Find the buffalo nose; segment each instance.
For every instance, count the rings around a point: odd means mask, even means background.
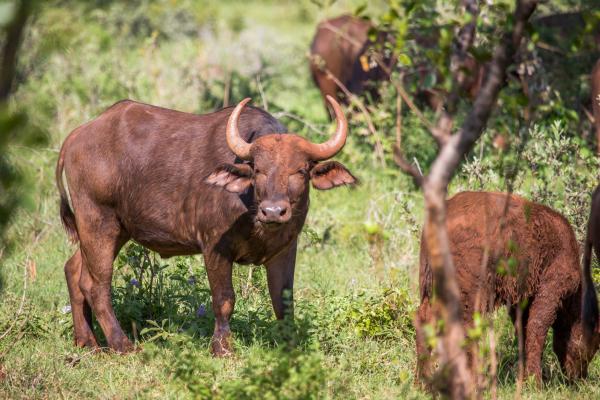
[[[277,202],[262,202],[259,208],[260,210],[260,219],[262,222],[273,223],[283,223],[289,220],[291,215],[289,203],[281,201]]]

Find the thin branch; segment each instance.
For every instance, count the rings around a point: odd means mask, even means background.
[[[289,118],[301,123],[302,124],[311,130],[318,134],[322,136],[325,136],[325,134],[322,130],[318,128],[312,123],[295,114],[285,111],[281,111],[273,113],[273,116],[278,119],[282,117],[284,117]]]
[[[333,32],[347,41],[355,47],[361,49],[364,45],[366,43],[362,43],[350,35],[345,31],[336,27],[329,22],[330,21],[326,21],[322,23],[321,22],[320,27],[324,28]]]
[[[422,112],[414,103],[411,98],[408,94],[404,87],[401,79],[399,80],[391,79],[392,71],[390,67],[384,62],[382,56],[378,53],[374,53],[372,57],[377,64],[383,70],[386,75],[390,76],[390,81],[395,88],[397,92],[402,98],[402,99],[407,105],[411,110],[430,131],[434,128],[434,124],[427,119]]]
[[[393,149],[394,157],[394,161],[398,167],[402,169],[406,173],[412,176],[414,181],[417,186],[422,187],[424,182],[424,178],[420,171],[412,164],[405,159],[400,148],[395,144]]]
[[[481,135],[494,106],[500,90],[504,86],[506,79],[506,70],[511,62],[524,34],[525,26],[529,17],[533,12],[537,4],[537,0],[518,0],[515,14],[513,31],[505,34],[500,45],[496,49],[486,79],[474,102],[473,106],[459,132],[452,136],[446,145],[442,149],[439,156],[434,162],[431,168],[431,184],[444,192],[461,159],[472,147],[475,142]]]
[[[0,101],[5,101],[8,97],[11,91],[16,71],[16,64],[18,51],[21,43],[24,29],[31,10],[31,4],[30,0],[20,0],[18,4],[13,21],[6,27],[6,35],[2,52],[2,58],[0,66]]]
[[[257,86],[262,99],[263,109],[266,111],[268,111],[268,104],[264,90],[262,84],[260,77],[260,73],[256,75]]]

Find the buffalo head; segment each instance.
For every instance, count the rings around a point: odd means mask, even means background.
[[[305,207],[308,203],[309,180],[316,189],[326,190],[341,185],[356,183],[356,179],[343,165],[335,161],[321,162],[332,157],[340,151],[345,143],[347,135],[347,121],[340,106],[331,96],[327,97],[335,113],[337,121],[337,130],[329,141],[321,144],[315,144],[300,136],[293,134],[271,134],[263,136],[248,144],[240,135],[238,129],[238,119],[243,109],[250,99],[245,99],[236,106],[229,118],[226,130],[227,145],[238,158],[249,162],[223,165],[219,167],[206,179],[207,183],[221,187],[232,193],[242,193],[252,187],[257,208],[257,219],[263,224],[281,224],[289,221],[297,208]]]

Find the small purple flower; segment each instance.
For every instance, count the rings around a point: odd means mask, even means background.
[[[196,315],[198,318],[202,318],[202,317],[206,316],[206,308],[204,304],[201,304],[196,311]]]
[[[140,287],[140,283],[136,278],[132,278],[129,283],[131,283],[129,284],[138,288]]]
[[[67,305],[63,307],[61,311],[64,315],[65,314],[71,313],[71,305]]]
[[[188,284],[193,285],[197,284],[196,283],[196,277],[193,275],[191,275],[188,279]]]

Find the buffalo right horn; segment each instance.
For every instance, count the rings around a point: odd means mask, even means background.
[[[247,103],[252,99],[246,98],[237,105],[231,114],[228,120],[226,130],[226,139],[229,147],[234,154],[241,159],[248,160],[251,158],[250,154],[251,144],[248,143],[240,136],[238,128],[238,122],[240,114]]]
[[[348,127],[346,118],[342,109],[338,102],[331,96],[327,95],[327,100],[332,107],[336,116],[337,129],[333,136],[326,142],[321,144],[309,143],[307,151],[312,160],[317,161],[325,160],[332,157],[342,149],[346,140]]]

